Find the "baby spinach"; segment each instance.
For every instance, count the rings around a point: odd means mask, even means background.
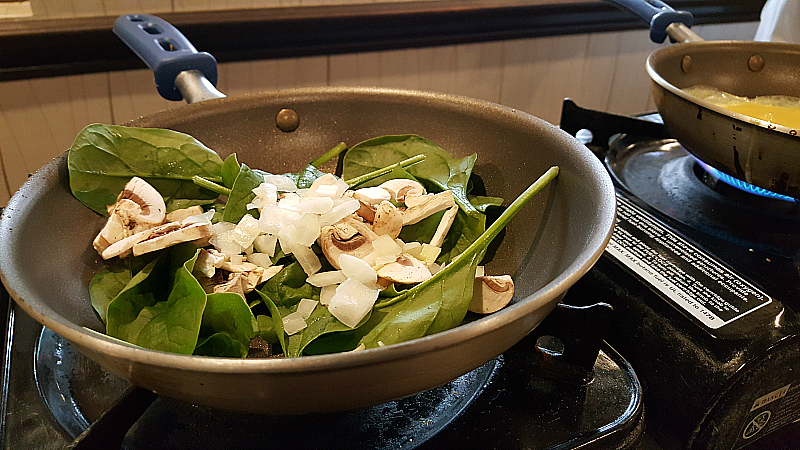
[[[193,185],[192,176],[198,175],[213,181],[222,181],[220,172],[223,162],[217,154],[189,135],[166,129],[138,128],[111,125],[93,124],[87,126],[78,134],[69,150],[68,159],[70,187],[75,197],[88,207],[101,214],[107,215],[106,205],[113,204],[127,182],[135,175],[151,183],[164,197],[168,210],[213,201],[218,195]]]
[[[425,155],[425,160],[406,169],[408,173],[423,183],[429,183],[439,190],[453,190],[454,199],[461,209],[472,217],[479,213],[470,203],[467,197],[468,182],[477,157],[475,154],[462,158],[453,158],[438,145],[417,135],[389,135],[366,140],[350,148],[343,158],[343,179],[350,179],[393,164],[416,155]],[[389,176],[385,176],[376,181],[385,181]]]
[[[264,181],[262,174],[257,171],[250,169],[246,164],[241,164],[238,174],[234,181],[227,201],[225,205],[222,220],[232,223],[237,223],[247,214],[253,215],[258,219],[258,210],[248,210],[247,206],[257,195],[252,191]]]
[[[139,346],[155,350],[183,354],[190,354],[195,350],[204,309],[206,305],[206,295],[198,281],[191,272],[199,251],[195,245],[187,243],[177,245],[164,252],[133,276],[124,289],[109,303],[107,311],[107,334]]]
[[[256,319],[242,297],[235,293],[213,293],[206,296],[206,305],[203,311],[197,347],[193,354],[202,355],[235,357],[242,358],[247,356],[250,340],[255,337],[258,326]]]

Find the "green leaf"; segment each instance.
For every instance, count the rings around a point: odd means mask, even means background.
[[[468,182],[477,157],[475,154],[462,158],[453,158],[436,144],[417,135],[391,135],[370,139],[354,146],[344,155],[342,178],[347,180],[393,164],[416,155],[425,154],[424,161],[407,168],[407,172],[422,182],[426,182],[441,190],[452,190],[456,202],[463,211],[472,216],[477,215],[478,211],[472,206],[467,197]],[[385,176],[373,182],[382,182],[389,178]]]
[[[150,349],[182,354],[191,354],[196,346],[203,313],[206,303],[206,295],[196,278],[191,273],[195,261],[200,250],[193,244],[187,243],[172,247],[150,263],[135,275],[124,289],[108,304],[107,321],[107,335]]]
[[[257,315],[256,318],[258,326],[258,335],[260,336],[266,341],[270,343],[280,343],[276,331],[275,324],[272,317],[265,315]]]
[[[177,209],[176,204],[185,205],[189,202],[199,202],[216,199],[217,195],[193,186],[192,176],[197,175],[220,182],[222,161],[217,154],[189,135],[165,129],[139,128],[98,124],[92,124],[84,128],[76,137],[69,151],[68,160],[70,187],[75,197],[88,207],[101,214],[107,215],[106,206],[114,203],[127,182],[135,175],[151,183],[164,197],[169,211]]]
[[[309,164],[299,173],[288,173],[283,175],[293,180],[299,189],[308,189],[316,179],[326,174],[313,165]]]
[[[221,172],[222,182],[224,186],[228,188],[232,188],[240,170],[240,165],[237,159],[236,153],[230,155],[225,159],[223,164],[221,168]]]
[[[127,268],[116,268],[109,270],[104,270],[97,274],[91,281],[89,287],[90,296],[92,305],[104,322],[106,322],[107,312],[108,306],[111,302],[125,287],[131,280],[131,270]]]
[[[320,288],[318,288],[306,283],[307,276],[301,265],[296,261],[287,265],[277,274],[269,279],[258,291],[260,293],[269,297],[277,307],[290,307],[297,304],[302,298],[318,299]]]
[[[247,204],[253,201],[256,196],[253,189],[259,186],[264,180],[263,176],[257,171],[252,170],[244,164],[241,164],[240,169],[231,189],[231,191],[224,209],[223,218],[224,221],[236,224],[247,214],[251,214],[258,219],[258,211],[254,209],[250,210],[247,209]]]
[[[226,356],[243,358],[247,356],[250,340],[255,337],[258,324],[250,309],[243,298],[237,293],[213,293],[206,296],[207,301],[202,316],[198,345],[194,353],[212,356]],[[239,351],[239,354],[230,354],[234,350]],[[217,351],[224,351],[224,354],[214,353]],[[235,345],[231,343],[236,342],[240,345]]]

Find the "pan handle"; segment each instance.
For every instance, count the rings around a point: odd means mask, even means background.
[[[217,63],[213,56],[205,52],[198,52],[185,36],[168,22],[156,16],[144,14],[121,15],[114,23],[113,32],[154,72],[156,87],[161,96],[169,100],[179,101],[184,99],[190,103],[226,96],[215,88],[218,78]]]
[[[668,35],[677,42],[694,42],[704,40],[689,29],[693,23],[693,18],[692,14],[686,11],[676,11],[671,7],[659,0],[609,0],[625,9],[638,15],[650,24],[650,39],[656,43],[663,43]]]

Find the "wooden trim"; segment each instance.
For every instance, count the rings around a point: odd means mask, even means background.
[[[221,62],[267,59],[411,48],[592,32],[605,32],[647,27],[640,19],[603,1],[559,0],[521,0],[481,1],[455,0],[388,3],[361,5],[315,6],[159,14],[180,29],[198,50],[210,52]],[[145,67],[110,30],[116,17],[89,18],[0,21],[0,81],[141,68]],[[697,24],[757,21],[765,0],[684,0],[670,2],[674,8],[692,11]]]

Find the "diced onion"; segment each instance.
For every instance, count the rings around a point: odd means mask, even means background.
[[[304,320],[308,318],[312,313],[316,307],[319,302],[315,300],[305,298],[300,300],[298,304],[297,313],[299,313]]]
[[[258,252],[265,253],[271,257],[275,256],[275,253],[278,236],[275,234],[261,234],[254,239],[253,243],[254,249]]]
[[[262,210],[259,220],[259,230],[263,233],[277,234],[282,228],[284,228],[300,218],[301,214],[298,212],[285,209],[270,205],[266,205]]]
[[[305,320],[299,312],[294,312],[282,317],[282,319],[284,330],[288,335],[293,335],[307,327]]]
[[[336,292],[330,300],[328,307],[331,314],[345,325],[351,328],[355,328],[371,309],[378,297],[379,290],[366,286],[354,279],[348,279],[336,288]]]
[[[331,285],[323,286],[320,291],[320,303],[326,306],[330,304],[330,299],[334,296],[335,292],[338,287],[338,284],[333,284]]]
[[[295,183],[291,178],[281,175],[265,174],[263,176],[264,182],[270,183],[276,186],[276,190],[284,192],[293,192],[297,190],[297,187]]]
[[[261,267],[266,268],[270,267],[272,265],[272,261],[269,255],[265,253],[250,253],[247,257],[247,261],[248,261]]]
[[[244,249],[250,246],[259,234],[259,221],[249,214],[245,214],[233,230],[232,235],[232,239]]]
[[[351,198],[346,200],[341,203],[334,206],[329,212],[322,214],[320,218],[321,224],[323,226],[331,225],[338,222],[348,216],[352,214],[358,210],[360,206],[360,201]]]
[[[354,279],[365,285],[374,285],[377,281],[377,274],[370,264],[360,258],[347,254],[343,254],[339,257],[338,262],[344,275],[349,279]]]
[[[345,281],[347,278],[341,270],[337,270],[335,271],[319,272],[312,275],[307,278],[307,282],[312,285],[318,287],[323,287],[336,284],[339,284]]]

